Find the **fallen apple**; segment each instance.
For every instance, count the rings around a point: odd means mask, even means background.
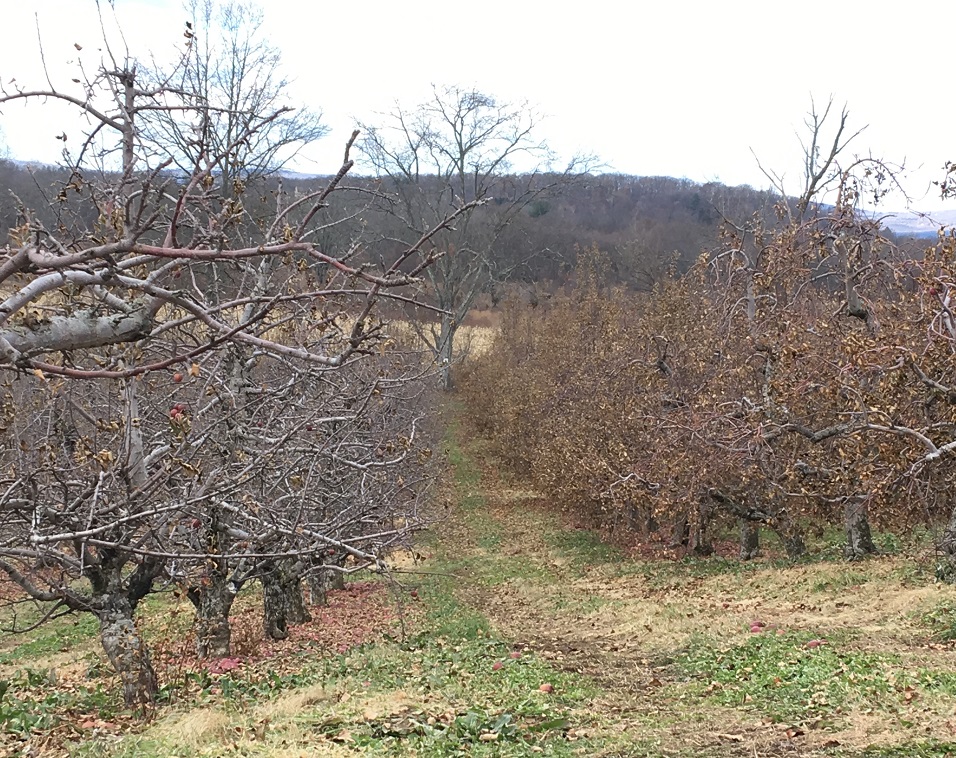
[[[184,377],[182,373],[181,372],[177,372],[173,374],[173,381],[177,383],[178,383],[182,382]]]
[[[544,683],[539,686],[539,691],[549,694],[553,692],[553,685],[549,683]]]
[[[503,665],[502,661],[497,661],[492,665],[492,670],[496,671],[502,669]]]

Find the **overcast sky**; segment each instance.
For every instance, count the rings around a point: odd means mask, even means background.
[[[372,123],[397,100],[409,106],[427,96],[433,83],[476,87],[503,100],[528,100],[546,115],[541,132],[560,153],[593,152],[613,171],[766,186],[755,158],[786,177],[788,188],[799,189],[801,152],[797,136],[811,101],[847,103],[852,128],[868,127],[854,143],[855,151],[905,163],[909,171],[903,182],[917,209],[950,208],[930,185],[948,159],[956,160],[956,106],[951,87],[953,56],[950,34],[956,19],[956,3],[945,0],[877,4],[852,0],[803,0],[799,3],[733,0],[629,2],[599,0],[563,5],[535,0],[484,0],[472,3],[443,0],[314,0],[310,3],[264,0],[266,36],[282,51],[285,68],[294,82],[293,100],[321,109],[331,132],[295,166],[303,172],[331,173],[340,165],[343,146],[357,119]],[[72,64],[96,68],[103,44],[94,0],[8,0],[4,5],[5,40],[0,49],[0,78],[28,87],[45,86],[40,61],[37,27],[53,82],[69,92]],[[181,0],[115,0],[116,15],[134,55],[169,60],[183,43],[185,15]],[[53,162],[62,147],[56,134],[80,135],[83,125],[57,109],[7,105],[0,116],[0,145],[9,157]],[[114,26],[109,2],[102,0],[108,23]],[[906,204],[899,196],[889,202],[895,210]]]

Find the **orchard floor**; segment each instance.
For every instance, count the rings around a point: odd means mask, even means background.
[[[258,636],[254,597],[237,612],[237,657],[206,666],[189,658],[189,609],[171,597],[154,600],[144,619],[169,698],[145,724],[119,709],[90,624],[62,628],[52,643],[40,634],[0,646],[0,676],[13,683],[0,705],[9,754],[108,756],[266,756],[357,755],[472,756],[793,756],[956,757],[956,590],[933,582],[933,559],[913,546],[894,545],[894,553],[853,565],[842,562],[837,543],[817,544],[806,561],[793,565],[772,556],[745,564],[726,558],[660,559],[636,557],[605,543],[592,531],[574,528],[546,508],[546,500],[502,479],[482,442],[469,439],[452,420],[447,441],[449,473],[436,524],[414,551],[397,559],[399,586],[365,579],[339,594],[289,641],[267,646]],[[49,717],[25,730],[10,715],[27,703]]]

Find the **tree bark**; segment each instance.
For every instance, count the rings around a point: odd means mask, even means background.
[[[700,556],[712,555],[713,551],[713,547],[707,538],[707,530],[711,517],[711,509],[704,503],[700,503],[695,510],[694,517],[690,526],[688,546],[691,553]]]
[[[345,586],[345,578],[343,572],[321,566],[309,573],[308,582],[312,604],[323,606],[328,604],[327,592],[335,590],[343,590]],[[344,558],[333,558],[326,561],[326,565],[344,566]]]
[[[145,645],[140,637],[132,617],[132,609],[127,601],[118,599],[112,608],[97,613],[100,624],[101,643],[108,658],[120,677],[123,685],[124,701],[128,707],[139,707],[145,710],[154,704],[158,688],[158,682]]]
[[[231,607],[238,593],[238,588],[228,576],[218,571],[211,571],[202,584],[188,589],[187,595],[194,606],[197,614],[195,623],[197,655],[200,659],[229,657],[231,649],[231,629],[229,618]]]
[[[806,546],[802,533],[786,511],[782,510],[773,517],[769,525],[779,537],[789,559],[794,560],[805,554]]]
[[[873,541],[868,518],[868,507],[865,500],[850,498],[846,502],[844,508],[844,520],[847,543],[844,548],[844,554],[847,560],[858,560],[870,555],[878,554],[879,550]]]
[[[307,622],[312,619],[305,604],[302,591],[299,567],[291,562],[281,561],[264,564],[261,578],[264,594],[264,629],[267,636],[274,640],[285,639],[288,635],[288,625]]]
[[[680,511],[675,516],[672,528],[672,535],[668,547],[675,548],[688,545],[690,538],[690,526],[687,511]]]
[[[454,341],[457,325],[454,321],[453,317],[443,313],[441,322],[438,347],[438,357],[441,388],[446,391],[453,390],[452,369],[452,362],[454,355]]]
[[[625,518],[627,527],[630,531],[639,534],[642,540],[648,540],[655,531],[659,528],[654,516],[653,508],[646,505],[639,505],[629,501],[625,507]]]
[[[937,543],[938,559],[936,574],[937,579],[952,584],[956,584],[956,507],[954,507],[947,527]]]
[[[745,561],[755,559],[759,554],[760,549],[759,542],[760,535],[758,523],[750,520],[741,518],[739,521],[740,533],[740,560]]]

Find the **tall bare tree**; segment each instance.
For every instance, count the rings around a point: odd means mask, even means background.
[[[496,257],[496,243],[505,228],[532,202],[553,191],[589,166],[589,159],[575,158],[560,172],[553,173],[554,154],[538,134],[541,116],[526,102],[508,103],[472,88],[434,86],[431,98],[410,109],[398,104],[376,124],[362,125],[364,136],[358,146],[366,163],[382,179],[389,199],[382,209],[393,219],[392,234],[405,245],[441,219],[470,203],[474,209],[459,216],[456,226],[431,239],[431,248],[444,254],[426,273],[432,304],[440,310],[438,323],[416,323],[433,352],[441,372],[442,386],[450,389],[455,336],[477,295],[494,279],[506,276],[512,265]]]
[[[180,170],[189,171],[202,157],[217,156],[213,176],[227,194],[236,191],[235,182],[246,182],[281,169],[305,147],[326,134],[320,113],[307,107],[292,107],[288,94],[289,82],[283,72],[280,51],[263,36],[263,9],[251,0],[187,0],[185,9],[191,21],[187,24],[183,62],[173,73],[150,72],[174,100],[184,92],[202,108],[192,107],[187,112],[158,109],[142,122],[144,137],[162,146]],[[271,114],[271,120],[251,133],[249,128],[261,114]]]

